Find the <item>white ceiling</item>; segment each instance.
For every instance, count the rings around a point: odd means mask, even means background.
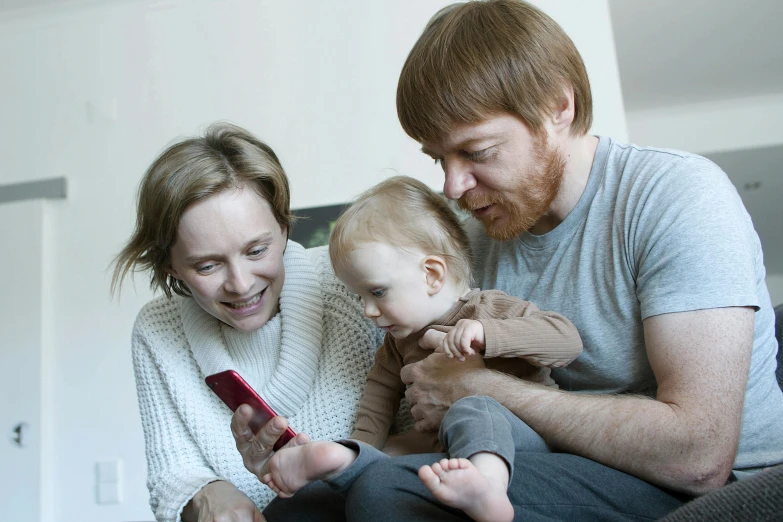
[[[779,0],[609,0],[626,109],[632,111],[657,107],[783,92],[783,43],[780,26],[783,19],[783,2]]]

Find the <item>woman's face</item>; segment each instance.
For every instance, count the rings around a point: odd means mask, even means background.
[[[218,194],[193,204],[185,210],[180,221],[175,242],[171,250],[171,265],[168,270],[172,276],[184,282],[190,290],[196,302],[206,311],[219,320],[241,331],[253,331],[258,329],[277,313],[279,299],[284,280],[283,254],[286,244],[286,228],[277,222],[268,202],[248,186]]]

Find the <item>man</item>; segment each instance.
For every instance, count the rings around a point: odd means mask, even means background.
[[[397,105],[402,127],[444,168],[444,194],[471,213],[477,283],[483,288],[496,288],[564,314],[576,325],[584,341],[584,354],[568,367],[552,372],[561,390],[550,390],[487,370],[479,357],[461,363],[437,353],[402,370],[418,430],[436,430],[447,408],[463,396],[488,395],[504,405],[543,437],[555,454],[517,454],[509,495],[519,520],[659,519],[691,498],[720,487],[732,479],[783,462],[783,397],[775,379],[773,316],[758,237],[740,199],[722,170],[702,157],[680,152],[644,149],[589,135],[592,112],[589,82],[579,53],[560,27],[539,9],[520,1],[500,0],[449,5],[433,17],[407,58],[398,86]],[[348,520],[463,520],[464,514],[438,503],[417,480],[417,467],[434,462],[433,455],[412,455],[383,462],[366,471],[348,496],[346,509]],[[438,346],[437,332],[430,332],[422,341],[429,347]]]
[[[563,391],[551,391],[488,371],[479,364],[459,364],[436,355],[404,371],[418,429],[436,429],[447,407],[463,395],[491,395],[536,430],[560,455],[519,455],[527,466],[516,475],[511,489],[523,493],[519,503],[552,502],[544,496],[549,488],[563,489],[572,497],[574,506],[559,505],[550,513],[574,520],[588,516],[578,510],[630,513],[639,507],[638,516],[660,516],[684,499],[723,486],[734,470],[753,470],[783,462],[783,397],[775,379],[774,316],[764,280],[765,273],[757,235],[737,193],[717,166],[702,158],[684,153],[637,148],[587,134],[591,120],[590,88],[582,60],[571,41],[554,21],[530,4],[508,0],[451,5],[434,16],[409,55],[398,85],[397,106],[402,126],[445,171],[444,193],[484,225],[473,229],[477,281],[482,288],[497,288],[561,313],[573,321],[584,339],[585,353],[568,367],[552,373]],[[545,515],[549,506],[518,507],[517,515]],[[524,477],[535,470],[544,476]]]

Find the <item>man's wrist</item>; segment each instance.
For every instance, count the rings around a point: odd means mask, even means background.
[[[491,385],[494,379],[494,374],[499,373],[485,367],[477,367],[472,369],[459,381],[462,385],[463,394],[457,399],[469,396],[480,395],[487,395],[487,386]]]

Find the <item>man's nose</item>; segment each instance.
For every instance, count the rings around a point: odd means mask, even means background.
[[[476,182],[475,178],[472,174],[468,163],[454,159],[456,160],[444,161],[443,166],[445,177],[443,192],[448,199],[457,200],[463,196],[468,191],[476,186]]]

